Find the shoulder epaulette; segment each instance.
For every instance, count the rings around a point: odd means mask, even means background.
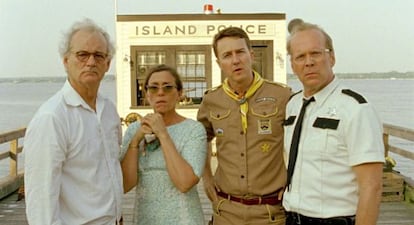
[[[204,93],[204,95],[210,92],[214,91],[218,89],[223,85],[221,84],[215,87],[211,87],[213,88],[207,89]]]
[[[288,101],[289,101],[296,95],[302,92],[302,90],[299,91],[296,91],[298,92],[294,93],[290,96]]]
[[[352,97],[360,103],[358,104],[362,104],[367,103],[366,99],[361,95],[360,94],[349,89],[344,89],[343,88],[342,93]]]
[[[280,82],[271,81],[271,80],[264,79],[265,82],[273,84],[284,87],[284,88],[289,87],[285,84]]]

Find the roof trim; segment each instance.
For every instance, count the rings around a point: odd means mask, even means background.
[[[135,15],[117,15],[117,22],[130,22],[153,21],[179,21],[210,20],[269,20],[286,20],[286,13],[260,13],[250,14],[246,14],[187,14],[157,14]]]

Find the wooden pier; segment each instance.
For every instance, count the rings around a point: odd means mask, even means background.
[[[0,145],[6,143],[10,143],[10,148],[5,152],[0,151],[0,161],[4,159],[9,159],[9,174],[0,179],[0,225],[27,225],[25,210],[25,203],[24,199],[18,201],[18,195],[17,190],[23,181],[23,171],[18,171],[18,155],[22,150],[22,145],[19,145],[19,140],[23,138],[25,133],[25,128],[14,131],[0,134]],[[401,200],[397,201],[386,201],[381,203],[380,215],[377,225],[414,225],[414,194],[413,190],[414,184],[412,180],[402,174],[404,178],[404,191],[411,191],[411,197],[406,195],[405,201]],[[414,161],[414,153],[403,149],[397,146],[394,146],[389,143],[389,136],[397,137],[414,143],[414,130],[384,124],[384,143],[386,147],[386,156],[389,152],[393,152]],[[132,225],[132,219],[135,196],[135,190],[133,190],[124,195],[123,213],[124,219],[124,225]],[[212,211],[210,203],[204,192],[201,182],[197,187],[199,191],[206,222],[211,218]]]
[[[414,225],[414,204],[408,204],[410,203],[399,201],[401,202],[383,202],[381,205],[381,211],[377,225]],[[0,201],[0,225],[28,225],[25,214],[25,200],[17,201],[17,192]],[[124,221],[124,225],[132,225],[132,219],[135,196],[135,190],[133,190],[124,195],[123,213]],[[211,205],[203,190],[201,183],[198,187],[205,217],[206,225],[212,214]]]

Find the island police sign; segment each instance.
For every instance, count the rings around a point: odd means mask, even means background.
[[[167,37],[200,37],[211,36],[215,34],[219,31],[227,27],[233,26],[234,27],[239,27],[243,29],[250,35],[273,35],[275,29],[273,24],[267,22],[257,23],[252,22],[236,23],[230,23],[226,21],[228,23],[210,23],[205,21],[201,21],[198,23],[176,23],[154,22],[151,24],[147,23],[143,23],[139,24],[135,23],[130,28],[130,38],[135,37]]]

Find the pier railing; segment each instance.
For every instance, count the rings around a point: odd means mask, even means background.
[[[406,140],[407,141],[414,142],[414,130],[398,126],[396,126],[388,124],[384,124],[384,133],[383,133],[385,149],[385,155],[388,156],[388,153],[391,152],[395,153],[409,159],[414,160],[414,152],[403,149],[397,146],[391,145],[389,142],[389,137],[391,136]]]
[[[9,174],[3,177],[0,177],[0,199],[12,193],[18,189],[22,185],[23,181],[23,171],[18,171],[18,154],[22,152],[23,146],[19,144],[19,140],[23,138],[27,129],[25,128],[20,129],[0,134],[0,145],[2,146],[5,144],[9,143],[9,149],[5,151],[0,149],[0,162],[4,159],[9,159]]]
[[[9,159],[9,174],[4,177],[0,177],[0,199],[16,191],[23,182],[23,171],[18,171],[18,154],[22,152],[23,146],[19,144],[19,140],[23,138],[26,132],[26,128],[22,128],[20,129],[0,134],[0,145],[9,143],[9,149],[4,152],[0,149],[0,161],[5,159]],[[395,137],[410,142],[409,146],[414,146],[414,130],[412,129],[396,126],[388,124],[384,124],[384,131],[383,136],[385,148],[385,154],[387,157],[389,152],[392,152],[401,156],[409,159],[414,161],[414,152],[404,149],[401,147],[397,146],[390,142],[390,137]],[[414,186],[414,182],[411,180],[405,180],[412,186]]]
[[[392,152],[410,160],[414,160],[414,151],[412,151],[413,148],[414,150],[414,130],[412,129],[407,128],[393,125],[389,124],[384,124],[383,138],[385,149],[385,156],[389,156],[389,152]],[[406,144],[402,145],[396,145],[396,143],[390,143],[390,137],[394,137],[400,139]],[[414,187],[414,182],[411,178],[405,177],[405,181],[412,187]],[[411,147],[411,150],[404,149],[400,146],[405,146],[403,145],[407,145],[407,147]]]

